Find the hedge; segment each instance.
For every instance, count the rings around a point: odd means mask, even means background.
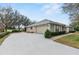
[[[54,36],[64,34],[67,32],[63,31],[61,32],[51,32],[52,34],[50,35]]]
[[[52,32],[47,29],[44,34],[45,38],[51,38],[53,36],[61,35],[67,33],[65,31],[59,32]]]
[[[11,33],[9,32],[4,32],[6,33],[2,33],[0,34],[0,38],[2,38],[7,35]]]
[[[15,29],[13,30],[11,31],[13,32],[22,32],[19,30]]]
[[[73,33],[77,31],[75,31],[69,31],[69,33]]]

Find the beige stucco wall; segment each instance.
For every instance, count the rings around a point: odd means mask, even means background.
[[[36,27],[32,27],[32,30],[31,27],[27,27],[29,28],[26,28],[26,32],[36,32]]]
[[[67,34],[69,31],[69,27],[67,27],[66,30]]]
[[[46,33],[44,32],[48,29],[53,32],[60,31],[58,32],[63,31],[65,31],[65,28],[61,25],[49,24],[44,24],[42,25],[37,26],[33,27],[32,26],[32,30],[31,27],[27,28],[27,32],[31,32],[42,33]]]
[[[61,25],[59,25],[51,24],[51,28],[50,26],[52,32],[56,32],[57,29],[60,33],[60,31],[65,31],[65,27]]]
[[[48,24],[43,25],[37,26],[37,33],[45,33],[45,32],[48,28],[50,31],[50,25]]]
[[[56,25],[52,24],[50,26],[51,31],[54,32],[55,32],[55,26]]]
[[[74,31],[74,28],[72,27],[67,27],[66,30],[67,34],[69,31]]]
[[[40,33],[44,33],[48,28],[50,31],[50,24],[43,24],[45,25],[41,25],[32,27],[32,30],[31,27],[29,27],[25,30],[28,32],[33,32]]]

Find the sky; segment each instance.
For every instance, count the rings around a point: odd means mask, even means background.
[[[10,6],[14,9],[19,11],[21,14],[26,16],[33,21],[38,21],[36,22],[46,19],[51,20],[57,22],[63,23],[64,24],[69,25],[70,22],[69,17],[68,15],[62,12],[62,7],[61,9],[62,4],[48,3],[0,3],[1,8],[3,6]]]

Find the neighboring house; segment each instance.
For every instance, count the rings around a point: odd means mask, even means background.
[[[66,32],[75,31],[73,27],[69,26],[66,26]]]
[[[1,22],[0,23],[0,32],[3,32],[5,29],[6,25]]]
[[[34,24],[26,26],[26,31],[29,32],[42,33],[46,33],[44,32],[48,29],[53,32],[60,32],[68,30],[66,29],[66,25],[56,22],[45,19],[46,20],[43,20]]]

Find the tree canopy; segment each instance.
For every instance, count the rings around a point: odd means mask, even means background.
[[[21,14],[16,10],[15,10],[10,7],[1,7],[0,10],[0,22],[4,23],[6,25],[6,29],[9,28],[11,28],[17,25],[20,26],[21,24],[25,26],[26,26],[33,23],[29,18]]]
[[[71,24],[70,25],[74,27],[76,31],[77,29],[79,32],[79,3],[64,3],[62,7],[64,13],[68,14],[70,16]]]

